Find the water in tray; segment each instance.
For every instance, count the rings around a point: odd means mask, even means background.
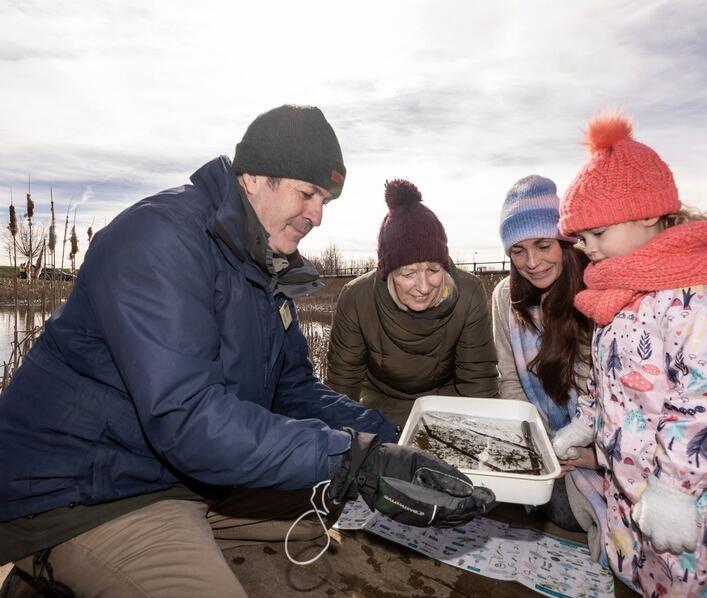
[[[537,450],[528,422],[472,417],[467,415],[439,412],[425,412],[420,416],[412,435],[412,444],[433,454],[459,469],[466,470],[496,471],[532,475],[540,475],[545,472],[542,456]]]

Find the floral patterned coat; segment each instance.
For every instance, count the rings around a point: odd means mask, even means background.
[[[607,505],[607,552],[614,572],[629,585],[649,596],[706,596],[707,552],[705,530],[707,463],[707,286],[648,292],[618,313],[610,324],[596,329],[592,347],[594,368],[589,395],[579,399],[578,416],[587,424],[595,427],[598,461],[606,469],[604,488]],[[677,489],[695,497],[701,529],[697,552],[684,554],[657,553],[632,520],[631,509],[638,501],[651,474]]]

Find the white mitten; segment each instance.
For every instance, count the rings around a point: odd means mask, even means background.
[[[643,534],[649,537],[655,549],[660,552],[669,551],[675,554],[679,554],[685,551],[691,552],[696,550],[698,529],[695,497],[685,493],[667,484],[654,476],[649,476],[647,487],[641,496],[639,502],[632,508],[632,518],[638,526]]]
[[[578,447],[585,447],[594,439],[594,430],[586,424],[575,418],[569,424],[557,431],[552,440],[552,444],[556,454],[561,459],[573,459],[579,457]]]

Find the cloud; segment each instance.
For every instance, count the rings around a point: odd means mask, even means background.
[[[284,102],[319,104],[339,134],[349,172],[344,194],[319,230],[312,232],[302,246],[315,253],[337,238],[352,252],[374,252],[378,225],[383,216],[382,185],[386,178],[408,176],[423,189],[425,200],[444,222],[454,251],[470,255],[484,248],[502,254],[496,233],[498,210],[512,182],[532,172],[551,177],[562,191],[583,164],[582,129],[591,113],[608,106],[621,106],[635,118],[637,138],[656,148],[674,170],[681,192],[696,204],[707,208],[707,177],[702,166],[707,149],[707,8],[702,2],[633,1],[577,3],[506,1],[482,4],[459,0],[336,3],[320,0],[304,3],[259,2],[250,4],[205,0],[196,7],[187,1],[57,2],[7,2],[0,4],[0,80],[4,82],[0,105],[4,117],[0,124],[0,189],[24,189],[28,173],[36,180],[37,198],[46,198],[51,184],[63,203],[91,188],[92,197],[77,209],[78,221],[109,220],[132,202],[159,189],[182,184],[195,169],[218,154],[231,155],[247,124],[261,111]]]

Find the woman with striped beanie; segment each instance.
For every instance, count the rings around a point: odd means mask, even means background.
[[[537,408],[550,434],[567,425],[575,413],[579,393],[586,392],[586,379],[590,371],[589,350],[592,322],[573,307],[573,297],[583,288],[582,277],[587,260],[573,245],[576,239],[563,236],[558,230],[559,200],[554,181],[532,174],[516,182],[508,192],[502,208],[500,234],[504,249],[511,259],[510,275],[499,283],[493,293],[492,305],[494,338],[498,355],[501,398],[529,401]],[[600,520],[605,509],[595,455],[591,448],[584,448],[576,458],[561,461],[564,477],[555,481],[550,502],[542,507],[548,518],[565,529],[588,532],[590,549],[595,559],[602,561]]]

